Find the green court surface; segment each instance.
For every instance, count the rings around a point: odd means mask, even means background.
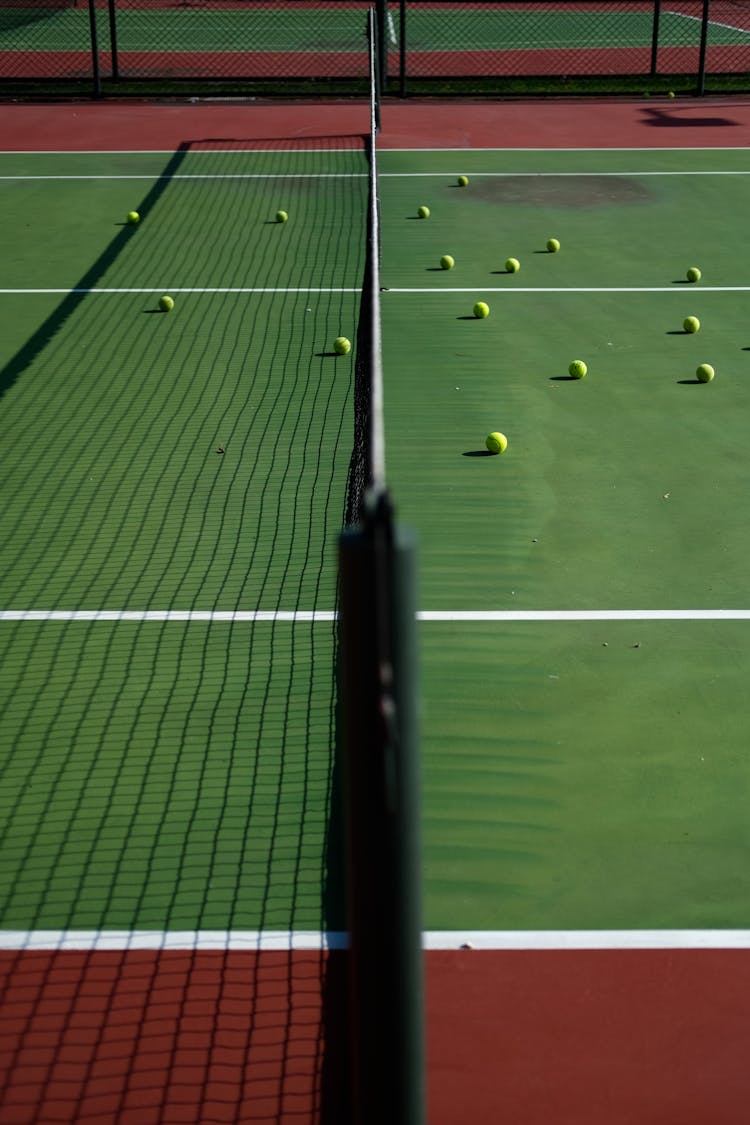
[[[425,874],[429,927],[454,930],[459,923],[481,930],[670,929],[746,928],[750,881],[745,859],[750,841],[746,812],[750,789],[746,754],[748,650],[746,622],[637,622],[426,624],[422,626],[422,673],[424,682]]]
[[[383,153],[383,297],[389,475],[404,519],[418,522],[421,538],[421,603],[427,609],[654,609],[743,606],[746,594],[744,559],[750,546],[747,524],[741,517],[747,485],[744,421],[750,394],[750,329],[747,291],[720,291],[717,286],[743,286],[746,276],[734,244],[724,233],[724,216],[741,206],[746,176],[549,175],[551,159],[559,171],[622,168],[627,154],[482,154],[482,167],[500,175],[473,177],[468,188],[458,188],[450,164],[468,165],[463,153],[424,157],[446,175],[387,176],[405,157]],[[735,167],[741,154],[684,153],[683,168]],[[487,432],[506,432],[509,450],[501,459],[480,457]],[[655,170],[666,162],[662,154],[628,153],[633,169]],[[717,373],[714,384],[697,385],[696,366],[710,361]],[[585,360],[590,372],[581,382],[566,378],[571,359]],[[473,303],[484,298],[492,310],[486,321],[472,318]],[[688,314],[701,319],[701,331],[689,336],[681,328]],[[697,286],[685,282],[686,269],[700,264],[704,278]],[[503,265],[511,254],[522,263],[519,273],[507,274]],[[563,243],[557,255],[543,250],[550,235]],[[420,202],[432,207],[429,220],[414,219]],[[449,272],[437,266],[445,252],[457,262]],[[547,169],[544,176],[512,174]]]
[[[3,927],[8,928],[342,928],[328,911],[326,848],[333,764],[334,625],[274,621],[274,612],[335,608],[336,537],[342,523],[351,450],[354,356],[335,357],[330,349],[337,334],[355,338],[365,253],[366,158],[358,150],[326,153],[7,156],[0,169],[5,176],[70,178],[0,180],[0,207],[8,229],[6,282],[18,290],[1,294],[0,444],[2,573],[2,610],[264,612],[271,616],[256,622],[1,621]],[[176,297],[173,313],[155,311],[164,290]],[[142,216],[138,227],[124,225],[134,206]],[[280,207],[290,214],[285,225],[273,221]]]
[[[315,622],[274,619],[274,613],[336,608],[336,538],[343,518],[352,436],[354,358],[330,355],[335,335],[355,337],[365,253],[366,162],[364,152],[192,152],[1,158],[0,176],[105,178],[0,179],[7,287],[0,295],[0,611],[165,611],[163,621],[0,619],[1,840],[3,929],[342,929],[336,857],[327,849],[335,737],[335,630],[329,616]],[[747,926],[747,621],[691,619],[690,611],[747,609],[746,418],[750,381],[750,292],[738,239],[727,239],[727,215],[742,215],[750,166],[746,151],[380,153],[387,475],[400,518],[419,532],[419,607],[426,611],[537,611],[545,620],[421,622],[426,929],[730,928]],[[688,611],[685,620],[554,621],[566,611]],[[183,621],[168,613],[259,611],[265,620]],[[510,441],[503,457],[484,456],[484,436],[500,428]],[[713,384],[694,381],[698,362],[716,366]],[[582,382],[566,378],[574,357],[590,367]],[[173,313],[154,311],[161,292],[174,293]],[[492,307],[487,321],[470,316],[480,298]],[[687,314],[701,318],[699,334],[681,332]],[[143,214],[138,228],[122,225],[131,207]],[[699,285],[684,280],[689,265],[704,270]],[[521,260],[519,274],[503,272],[508,255]],[[437,268],[443,253],[456,257],[453,271]],[[543,250],[551,235],[563,243],[558,255]]]
[[[335,535],[341,520],[351,443],[351,357],[331,358],[331,343],[340,332],[355,335],[364,252],[361,234],[366,187],[362,174],[330,179],[215,179],[226,162],[206,153],[178,161],[181,176],[189,164],[202,179],[9,181],[2,186],[4,217],[15,234],[9,249],[17,287],[62,287],[63,293],[14,293],[3,295],[3,448],[5,559],[0,595],[5,608],[192,608],[200,598],[201,608],[331,608],[335,590]],[[75,175],[102,174],[110,158],[71,161]],[[179,292],[180,287],[272,288],[283,292]],[[237,176],[250,167],[262,177],[269,160],[234,157]],[[363,173],[364,157],[347,152],[330,162]],[[156,312],[159,293],[173,291],[177,308],[167,316]],[[152,157],[130,157],[130,170],[157,165]],[[23,254],[30,236],[46,248],[44,255]],[[23,207],[35,222],[14,228],[12,218]],[[133,205],[143,214],[137,228],[123,223]],[[272,220],[281,205],[291,214],[286,225]],[[65,287],[132,292],[63,292]],[[38,170],[51,168],[48,156],[31,162]],[[288,157],[276,164],[293,177]],[[113,176],[125,158],[112,157]]]
[[[746,607],[750,532],[743,514],[747,492],[746,421],[750,392],[750,292],[717,289],[748,283],[737,241],[726,236],[726,216],[740,213],[750,167],[745,152],[382,153],[383,324],[388,476],[402,517],[420,536],[420,606],[425,610],[657,610]],[[750,651],[744,622],[637,621],[422,623],[427,921],[436,928],[519,929],[743,927],[748,924],[746,740]],[[510,445],[502,457],[482,456],[485,435],[505,431]],[[717,368],[713,384],[695,383],[695,366],[707,360]],[[566,378],[569,361],[584,358],[590,371],[580,383]],[[492,307],[488,320],[472,319],[472,306],[482,298]],[[687,314],[701,318],[699,334],[682,333]],[[698,286],[684,279],[692,263],[704,270]],[[563,243],[559,254],[543,252],[552,235]],[[522,262],[518,274],[503,272],[510,255]],[[457,262],[450,272],[437,267],[446,252]],[[414,217],[421,203],[432,209],[427,221]],[[462,172],[471,175],[468,188],[456,186]]]
[[[156,624],[87,622],[2,624],[3,649],[0,704],[6,761],[2,767],[3,817],[2,837],[3,927],[23,929],[310,929],[325,929],[325,848],[331,768],[333,625],[180,623]]]

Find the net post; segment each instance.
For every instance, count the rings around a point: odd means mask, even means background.
[[[702,20],[701,26],[699,56],[698,73],[698,82],[696,92],[698,96],[703,96],[705,92],[705,79],[707,44],[708,30],[710,14],[710,0],[703,0]]]
[[[417,732],[415,549],[413,532],[393,524],[388,495],[382,492],[374,501],[370,493],[362,523],[343,532],[339,541],[340,604],[339,623],[339,744],[346,806],[347,918],[349,937],[349,1003],[354,1125],[424,1125],[425,1118],[421,926],[420,827]]]
[[[89,16],[91,47],[93,86],[93,96],[98,98],[102,96],[102,90],[99,57],[98,34],[96,18],[96,0],[89,0]]]

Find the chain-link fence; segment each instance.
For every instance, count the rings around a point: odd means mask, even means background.
[[[652,91],[709,92],[715,89],[750,90],[750,0],[396,0],[379,0],[379,16],[386,57],[386,93],[405,96],[429,93],[563,93]],[[0,0],[0,91],[18,93],[77,83],[93,93],[272,94],[365,94],[367,72],[366,3],[358,0],[39,0]]]
[[[544,92],[599,90],[618,92],[636,88],[644,92],[674,86],[702,94],[710,80],[724,75],[733,89],[750,89],[750,0],[557,0],[553,4],[530,0],[496,3],[485,0],[413,0],[388,8],[388,70],[391,86],[397,81],[401,95],[449,86],[455,89]]]

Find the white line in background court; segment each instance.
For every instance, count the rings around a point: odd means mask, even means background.
[[[263,931],[59,930],[0,930],[0,949],[29,952],[77,950],[94,951],[243,951],[334,950],[347,948],[348,941],[346,932],[292,931]],[[607,950],[750,949],[750,929],[672,930],[631,930],[491,931],[427,931],[422,934],[422,947],[426,950],[528,951],[557,950]]]
[[[108,610],[0,609],[0,622],[122,622],[139,623],[162,622],[202,622],[219,624],[246,623],[326,623],[334,621],[338,615],[335,610]],[[592,610],[421,610],[416,613],[417,621],[431,623],[462,622],[505,622],[700,621],[750,620],[750,609],[664,609],[648,610],[628,609]]]

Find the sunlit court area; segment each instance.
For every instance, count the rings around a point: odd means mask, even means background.
[[[750,21],[731,0],[348,2],[18,0],[0,11],[0,801],[0,1122],[4,1125],[743,1125],[747,1118],[750,981],[748,458],[750,283],[741,238],[750,174]]]

